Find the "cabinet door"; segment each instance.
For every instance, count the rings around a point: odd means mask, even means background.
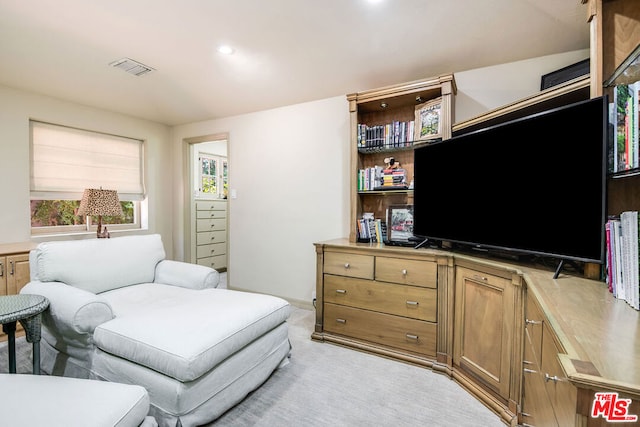
[[[513,311],[514,299],[514,287],[510,280],[461,267],[456,267],[454,345],[454,364],[478,379],[502,398],[509,399],[509,393],[514,321]]]
[[[0,295],[15,295],[30,281],[29,258],[28,254],[22,254],[12,255],[4,257],[0,257]],[[6,334],[2,333],[0,328],[0,341],[6,340]],[[21,324],[17,321],[16,330],[18,332],[23,330]]]
[[[7,294],[11,295],[18,294],[22,288],[30,281],[29,258],[29,254],[20,254],[6,257],[6,269],[5,273],[7,277]]]

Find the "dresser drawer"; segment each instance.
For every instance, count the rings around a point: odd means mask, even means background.
[[[325,302],[323,323],[326,331],[360,339],[392,347],[435,357],[436,353],[436,337],[437,329],[436,324],[418,320],[333,304]]]
[[[197,246],[196,250],[196,254],[197,258],[212,257],[210,256],[222,255],[226,254],[226,245],[225,241],[220,243],[216,243],[204,245]]]
[[[437,264],[431,261],[411,260],[398,258],[376,257],[375,264],[375,279],[380,281],[432,288],[437,288]]]
[[[196,234],[196,245],[204,245],[214,243],[226,242],[226,230],[217,230],[219,231],[214,231],[200,232]]]
[[[368,279],[374,279],[374,256],[348,253],[325,252],[324,257],[324,273],[352,277]]]
[[[197,219],[218,218],[226,218],[226,211],[224,210],[200,210],[196,211],[196,217]]]
[[[205,266],[210,267],[217,270],[227,268],[227,258],[226,254],[222,254],[224,255],[220,255],[202,258],[197,259],[197,264]]]
[[[199,232],[203,231],[224,230],[226,227],[226,219],[196,219],[196,231]]]
[[[437,304],[437,290],[433,289],[402,285],[384,283],[361,279],[324,274],[324,301],[327,302],[392,314],[405,317],[436,322]]]
[[[227,211],[227,202],[219,200],[214,200],[210,201],[196,201],[196,211],[209,211],[213,210],[218,211]]]

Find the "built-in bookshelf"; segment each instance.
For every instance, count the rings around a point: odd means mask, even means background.
[[[418,146],[450,138],[453,119],[454,98],[456,91],[454,76],[450,74],[346,95],[350,108],[351,146],[351,227],[349,239],[352,243],[361,240],[373,241],[383,239],[381,235],[361,234],[364,220],[373,222],[374,231],[376,222],[383,223],[381,230],[385,227],[390,206],[412,205],[413,199],[412,179],[413,175],[413,150]]]

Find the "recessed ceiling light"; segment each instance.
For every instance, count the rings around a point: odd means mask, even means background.
[[[218,52],[226,55],[230,55],[233,54],[234,50],[234,49],[227,45],[223,45],[219,47],[218,48]]]

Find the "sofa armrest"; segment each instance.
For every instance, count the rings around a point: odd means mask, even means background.
[[[31,281],[20,290],[20,294],[35,294],[45,296],[49,301],[49,308],[43,314],[43,324],[63,335],[92,334],[97,326],[115,317],[111,306],[104,298],[90,292],[59,282],[49,282]]]
[[[216,270],[209,267],[183,262],[168,260],[162,260],[157,264],[154,282],[164,284],[177,286],[186,288],[197,289],[213,288],[218,287],[220,278],[219,274]]]

